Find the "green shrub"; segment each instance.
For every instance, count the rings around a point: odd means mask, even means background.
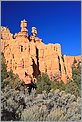
[[[63,81],[57,82],[59,81],[53,81],[51,85],[51,88],[54,90],[58,89],[61,90],[65,90],[65,83],[64,85]]]
[[[13,72],[12,71],[8,72],[8,74],[9,76],[5,79],[3,81],[1,86],[2,90],[6,89],[4,88],[10,86],[12,89],[21,90],[25,91],[24,90],[24,81],[22,81],[20,80],[18,75],[13,74]]]
[[[73,63],[72,72],[72,76],[74,81],[77,85],[80,90],[81,90],[81,67],[79,62],[75,68],[75,65]]]
[[[78,62],[74,61],[72,67],[72,73],[73,81],[68,84],[69,86],[67,87],[70,87],[71,93],[72,93],[77,96],[77,97],[81,95],[81,67],[80,62]]]
[[[82,94],[80,93],[81,91],[73,79],[72,81],[71,81],[66,85],[65,92],[68,93],[74,94],[74,95],[78,97],[79,96]]]
[[[8,75],[7,70],[6,61],[4,57],[4,55],[5,54],[1,53],[1,81],[2,83],[4,79],[7,78]]]
[[[37,84],[37,90],[36,88],[37,93],[42,93],[43,90],[44,92],[44,90],[48,93],[51,89],[51,85],[52,83],[49,78],[47,74],[41,73],[43,74],[38,76],[36,86]]]

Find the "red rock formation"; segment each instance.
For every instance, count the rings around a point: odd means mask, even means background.
[[[72,66],[74,59],[74,58],[78,61],[82,60],[80,56],[62,56],[61,47],[61,45],[59,44],[51,44],[45,45],[40,38],[36,37],[37,31],[35,27],[32,27],[32,34],[29,38],[28,34],[28,30],[26,29],[27,25],[27,23],[24,19],[22,22],[21,20],[21,32],[18,32],[20,33],[14,35],[14,39],[8,28],[2,27],[1,32],[1,50],[4,54],[6,60],[7,68],[8,72],[11,68],[16,75],[16,73],[19,75],[20,79],[24,80],[25,84],[27,84],[31,82],[30,78],[25,76],[25,72],[26,72],[33,77],[37,77],[39,74],[43,72],[48,74],[51,79],[53,79],[53,76],[57,76],[58,78],[58,80],[64,80],[62,81],[66,84],[68,81],[68,79],[72,79]]]

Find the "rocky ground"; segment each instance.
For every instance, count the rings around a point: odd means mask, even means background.
[[[75,96],[68,93],[65,93],[65,91],[61,91],[58,89],[56,89],[53,93],[52,91],[47,94],[44,90],[42,94],[36,94],[36,92],[37,91],[33,90],[30,96],[28,93],[26,88],[25,93],[23,92],[12,89],[9,90],[9,89],[7,86],[4,91],[5,92],[1,92],[1,100],[2,104],[1,109],[2,116],[1,114],[1,119],[4,120],[8,121],[9,120],[14,120],[14,121],[18,120],[27,121],[27,120],[32,121],[72,121],[70,120],[75,121],[81,120],[81,99],[80,97],[76,98]]]

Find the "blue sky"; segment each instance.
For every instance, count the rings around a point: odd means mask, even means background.
[[[37,1],[39,2],[25,1],[18,1],[20,2],[14,1],[10,2],[8,1],[5,1],[1,2],[1,25],[4,26],[8,26],[11,32],[12,33],[14,34],[20,31],[20,21],[24,19],[26,19],[28,23],[28,27],[27,27],[29,35],[31,34],[31,30],[32,26],[36,26],[38,32],[37,36],[42,39],[45,44],[52,43],[60,43],[62,47],[62,54],[71,55],[80,55],[81,51],[81,13],[81,3],[80,1],[76,2],[68,1],[70,2],[57,2],[55,1],[51,2]]]

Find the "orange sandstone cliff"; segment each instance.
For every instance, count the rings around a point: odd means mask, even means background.
[[[37,78],[37,76],[43,72],[48,74],[51,80],[54,77],[52,76],[57,76],[59,80],[63,80],[63,81],[65,84],[68,83],[69,79],[71,80],[72,78],[72,65],[74,61],[74,57],[77,61],[81,61],[81,57],[79,56],[62,56],[61,47],[61,45],[59,44],[50,44],[45,45],[40,38],[36,37],[37,31],[38,30],[34,27],[32,27],[32,34],[30,37],[28,34],[27,26],[27,22],[26,20],[22,20],[20,25],[21,29],[21,31],[20,32],[15,34],[16,35],[11,34],[8,28],[4,27],[1,27],[1,52],[3,52],[6,60],[7,68],[8,72],[11,68],[12,69],[14,73],[19,75],[20,79],[24,80],[25,84],[29,84],[31,82],[30,80],[26,80],[25,73],[26,73],[32,76],[33,77]]]

